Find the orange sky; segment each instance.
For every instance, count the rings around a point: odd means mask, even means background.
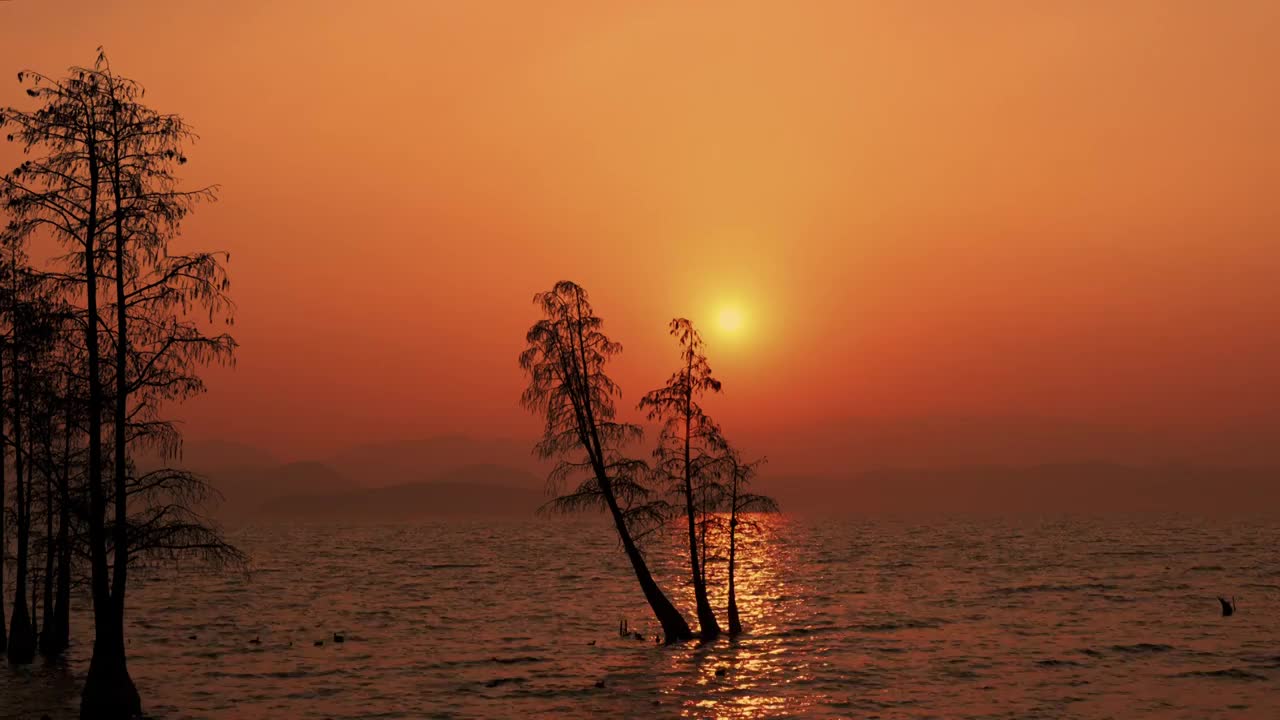
[[[516,407],[522,379],[515,363],[535,292],[565,277],[586,285],[626,352],[615,370],[630,403],[664,379],[675,356],[664,325],[676,313],[702,323],[727,393],[709,407],[732,431],[761,436],[834,418],[1043,417],[1143,427],[1280,429],[1280,46],[1280,2],[723,3],[234,1],[97,3],[17,0],[0,4],[0,105],[24,103],[14,72],[27,66],[50,73],[92,61],[95,46],[105,44],[118,71],[142,81],[157,109],[182,113],[202,134],[187,171],[191,183],[218,182],[222,200],[192,217],[184,243],[230,249],[241,351],[235,372],[211,372],[211,393],[181,410],[191,437],[243,440],[298,458],[354,442],[456,431],[531,436],[538,424]],[[739,306],[748,326],[737,338],[716,331],[713,321],[725,302]]]

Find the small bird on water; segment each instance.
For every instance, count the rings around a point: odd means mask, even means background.
[[[1235,597],[1233,596],[1230,601],[1220,596],[1218,598],[1221,605],[1222,615],[1223,617],[1227,617],[1231,616],[1235,613],[1236,609]]]

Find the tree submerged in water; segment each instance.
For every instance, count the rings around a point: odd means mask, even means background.
[[[759,531],[759,525],[748,516],[757,513],[779,513],[779,506],[775,500],[767,496],[748,492],[748,487],[766,460],[745,461],[739,453],[722,440],[723,455],[720,461],[727,477],[728,492],[725,499],[728,515],[728,529],[727,610],[730,636],[734,637],[741,634],[743,630],[737,603],[736,582],[737,556],[737,541],[740,528]]]
[[[676,318],[669,323],[669,332],[680,345],[680,367],[670,376],[665,385],[646,394],[639,403],[639,408],[647,412],[648,419],[661,423],[658,446],[654,453],[657,463],[655,471],[674,496],[678,497],[686,518],[690,566],[701,639],[710,640],[722,632],[708,597],[706,578],[706,543],[709,515],[721,493],[717,480],[715,449],[720,430],[701,407],[699,400],[704,393],[721,391],[721,382],[713,376],[706,354],[704,341],[688,319]]]
[[[605,372],[606,363],[623,349],[603,333],[603,321],[594,313],[585,290],[573,282],[560,281],[552,290],[535,295],[534,302],[545,315],[526,333],[527,346],[518,361],[530,381],[520,401],[529,410],[544,415],[547,424],[535,450],[541,457],[559,459],[548,480],[552,492],[560,492],[568,482],[577,485],[545,507],[560,512],[601,508],[608,512],[646,599],[662,629],[666,644],[693,638],[687,621],[654,580],[637,541],[664,524],[667,518],[666,505],[644,484],[648,469],[644,462],[625,456],[626,446],[643,438],[640,426],[616,421],[616,400],[621,390]]]

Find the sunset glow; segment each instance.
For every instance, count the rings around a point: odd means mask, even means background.
[[[1150,428],[1178,440],[1144,441],[1143,453],[1260,452],[1238,440],[1280,420],[1280,326],[1274,278],[1280,274],[1277,141],[1280,96],[1258,87],[1259,69],[1280,66],[1275,2],[1074,4],[1053,11],[1037,3],[827,3],[799,12],[781,4],[647,2],[627,9],[591,3],[235,2],[84,4],[67,20],[51,2],[2,2],[0,23],[15,30],[0,47],[11,103],[23,99],[12,75],[20,68],[63,69],[105,44],[116,64],[143,79],[156,106],[180,110],[201,136],[182,172],[188,183],[219,183],[223,196],[186,224],[187,242],[231,250],[242,350],[236,369],[211,373],[209,395],[184,407],[189,437],[264,441],[293,458],[307,458],[339,441],[327,414],[338,407],[366,441],[447,432],[529,434],[531,422],[508,402],[517,385],[507,358],[528,318],[527,296],[563,276],[587,284],[628,352],[618,372],[622,387],[638,392],[656,380],[646,369],[665,352],[662,322],[714,302],[726,277],[749,287],[769,310],[743,313],[742,333],[771,341],[723,366],[733,396],[719,414],[761,437],[817,418],[909,418],[1033,416]],[[784,349],[808,360],[802,379],[788,372]],[[707,338],[729,337],[712,304]],[[0,165],[14,165],[22,153],[0,142]],[[151,23],[202,32],[153,33]],[[794,380],[782,404],[773,384]],[[280,80],[304,56],[306,72]],[[310,359],[302,370],[289,361],[299,351]],[[351,375],[351,361],[379,369]],[[1221,432],[1234,449],[1204,435]]]
[[[100,720],[154,718],[835,718],[866,717],[1280,718],[1280,146],[1280,1],[532,0],[0,0],[0,657],[0,717]]]
[[[745,318],[742,312],[738,307],[732,306],[726,306],[719,311],[718,318],[719,328],[726,333],[731,334],[736,334],[743,330],[745,323]]]

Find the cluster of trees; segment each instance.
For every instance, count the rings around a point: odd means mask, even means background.
[[[777,511],[776,502],[748,490],[762,460],[748,461],[727,441],[721,428],[705,411],[700,402],[707,393],[719,393],[723,384],[712,374],[703,340],[689,321],[680,317],[670,322],[670,332],[680,346],[680,365],[664,385],[643,396],[638,407],[661,426],[653,464],[628,456],[628,450],[644,437],[640,425],[618,421],[616,403],[621,390],[606,372],[606,364],[623,349],[603,332],[603,320],[595,314],[583,287],[564,280],[533,299],[544,317],[529,329],[519,363],[530,381],[521,398],[523,406],[546,417],[544,433],[535,450],[542,456],[559,460],[548,480],[557,491],[573,482],[572,490],[554,499],[547,507],[560,511],[602,508],[608,512],[646,598],[669,643],[694,638],[690,625],[652,577],[639,543],[653,532],[678,526],[687,534],[691,580],[694,590],[700,639],[712,639],[722,632],[707,590],[707,567],[722,538],[727,537],[729,635],[742,632],[736,599],[735,572],[738,533],[753,513]]]
[[[140,716],[141,702],[126,665],[125,610],[130,570],[147,563],[191,555],[220,564],[245,560],[199,511],[214,492],[200,476],[166,465],[178,456],[181,437],[175,424],[161,415],[165,406],[205,391],[197,371],[210,363],[231,363],[236,343],[217,327],[230,323],[233,311],[223,253],[179,253],[172,246],[182,221],[197,203],[214,198],[214,188],[182,190],[175,174],[194,135],[179,116],[156,112],[145,104],[143,87],[115,73],[101,49],[92,67],[72,67],[64,78],[23,71],[18,76],[33,107],[0,109],[0,134],[23,149],[24,160],[0,180],[0,474],[0,583],[11,576],[13,587],[0,587],[0,599],[12,597],[7,631],[0,631],[0,645],[12,663],[30,663],[38,653],[57,657],[71,644],[71,603],[87,594],[92,606],[94,645],[81,704],[81,717],[122,718]]]

